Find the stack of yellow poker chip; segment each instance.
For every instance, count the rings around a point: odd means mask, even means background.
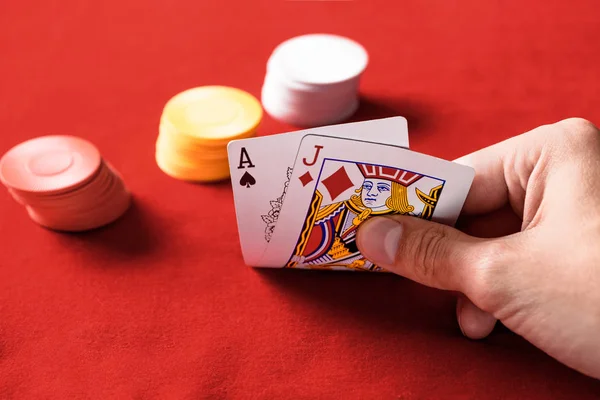
[[[156,162],[161,170],[174,178],[190,181],[217,181],[229,178],[229,170],[227,152],[227,144],[232,140],[255,136],[257,128],[262,119],[263,111],[260,102],[253,96],[246,92],[236,88],[221,86],[204,86],[190,89],[177,94],[167,102],[162,113],[156,145]]]

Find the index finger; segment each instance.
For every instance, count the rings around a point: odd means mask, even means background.
[[[518,214],[522,213],[527,181],[535,166],[545,141],[540,131],[547,130],[549,126],[542,126],[526,133],[508,139],[459,158],[454,161],[460,164],[469,166],[475,169],[475,176],[463,208],[463,214],[474,215],[486,213],[497,210],[509,203]]]

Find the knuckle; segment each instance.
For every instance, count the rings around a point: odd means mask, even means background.
[[[510,281],[509,273],[513,270],[510,265],[506,265],[507,255],[512,254],[514,250],[513,246],[506,241],[493,241],[480,248],[478,252],[477,267],[473,269],[473,273],[470,278],[471,282],[469,286],[470,293],[466,294],[480,305],[482,309],[495,309],[501,301],[506,291],[506,283]]]
[[[560,122],[565,126],[575,130],[580,131],[590,130],[598,132],[598,128],[590,121],[586,119],[578,117],[572,117],[574,118],[569,118]]]
[[[429,279],[433,277],[439,272],[438,269],[447,252],[447,232],[441,227],[433,225],[419,232],[412,233],[416,236],[408,242],[412,242],[412,248],[409,252],[412,256],[412,261],[414,264],[415,272],[421,277],[425,279]]]
[[[550,125],[546,125],[534,130],[535,134],[531,138],[539,149],[545,149],[552,157],[555,161],[558,160],[564,161],[580,154],[587,154],[591,152],[596,152],[600,150],[600,132],[596,126],[588,120],[576,117],[562,120]]]
[[[583,118],[569,118],[560,122],[561,128],[560,133],[569,140],[570,140],[585,144],[596,143],[600,140],[600,132],[596,126],[591,122]]]

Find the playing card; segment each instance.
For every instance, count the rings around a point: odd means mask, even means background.
[[[288,187],[287,199],[282,208],[277,226],[264,255],[256,266],[264,267],[313,268],[323,269],[383,271],[379,266],[374,265],[362,257],[355,242],[355,236],[359,225],[370,217],[389,214],[403,214],[452,225],[456,222],[474,177],[474,170],[468,167],[394,146],[307,134],[302,140]]]
[[[368,121],[334,125],[269,136],[231,141],[228,146],[228,155],[240,241],[245,262],[249,265],[255,264],[263,254],[276,224],[287,189],[294,161],[302,138],[308,134],[318,134],[324,136],[352,138],[409,147],[407,122],[404,117],[393,117]]]

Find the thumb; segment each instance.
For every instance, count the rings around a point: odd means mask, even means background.
[[[431,287],[447,290],[460,291],[468,296],[473,292],[479,292],[483,289],[478,281],[482,279],[481,268],[493,240],[476,238],[463,233],[449,226],[411,216],[398,216],[373,217],[364,222],[360,227],[357,234],[357,245],[363,256],[375,264],[389,271]]]

